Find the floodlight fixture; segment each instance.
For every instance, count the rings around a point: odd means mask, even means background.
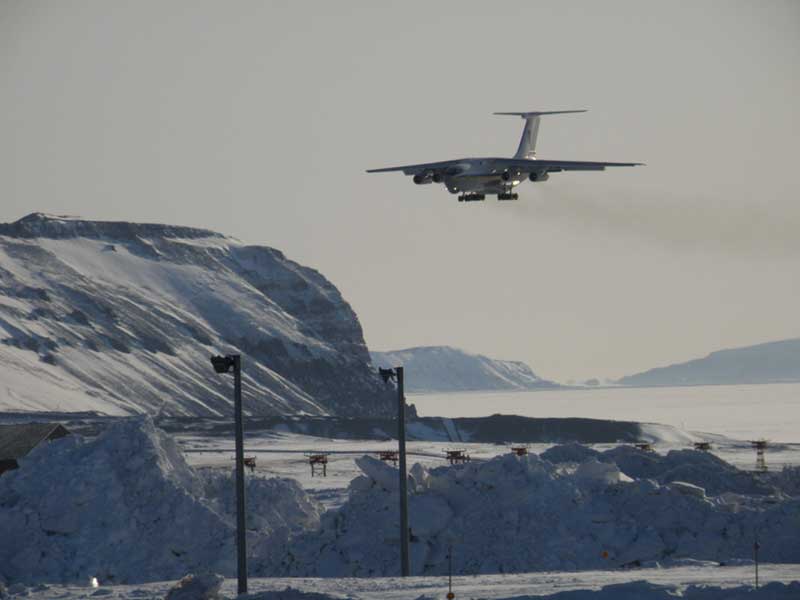
[[[395,370],[390,368],[389,369],[379,368],[379,374],[383,379],[384,383],[388,383],[390,379],[394,380],[396,376]]]
[[[216,373],[223,374],[229,372],[235,363],[234,355],[220,356],[222,355],[211,356],[210,360]]]

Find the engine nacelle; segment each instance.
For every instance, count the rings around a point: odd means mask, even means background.
[[[444,180],[444,175],[443,175],[439,173],[434,173],[432,176],[432,181],[435,183],[442,183]]]
[[[434,179],[434,175],[431,173],[424,173],[420,174],[413,175],[413,182],[418,185],[428,184],[432,183]]]
[[[506,170],[501,175],[501,179],[506,182],[511,181],[515,181],[519,180],[520,176],[521,175],[519,171],[511,170]]]
[[[530,181],[535,182],[547,181],[549,178],[549,174],[546,172],[533,172],[529,174]]]

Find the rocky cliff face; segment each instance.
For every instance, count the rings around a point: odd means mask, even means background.
[[[232,378],[214,374],[208,359],[211,354],[240,352],[243,356],[245,409],[250,414],[390,415],[393,395],[373,371],[358,319],[336,288],[318,272],[287,259],[278,249],[247,245],[212,231],[164,225],[90,221],[36,213],[0,228],[0,408],[41,410],[97,410],[113,414],[147,412],[192,415],[229,414]]]

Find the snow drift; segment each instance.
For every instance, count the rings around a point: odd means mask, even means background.
[[[448,547],[452,544],[454,573],[467,574],[610,568],[686,558],[719,561],[750,558],[756,533],[761,543],[761,559],[770,562],[800,562],[800,499],[773,489],[773,495],[743,494],[740,481],[726,465],[731,485],[725,485],[716,464],[698,451],[689,474],[705,473],[717,495],[710,495],[700,485],[677,481],[663,483],[622,469],[612,459],[628,452],[620,449],[599,457],[583,456],[579,464],[554,464],[535,455],[520,457],[508,454],[484,462],[428,469],[416,463],[409,474],[412,574],[439,575],[446,573]],[[318,531],[300,534],[279,566],[272,558],[272,573],[311,576],[386,576],[398,574],[398,486],[396,469],[366,455],[357,461],[363,473],[350,484],[348,500],[341,508],[324,514]],[[550,453],[580,457],[575,446]]]
[[[499,600],[675,600],[679,598],[686,600],[795,600],[800,594],[800,581],[788,584],[778,583],[771,583],[756,589],[749,586],[741,586],[729,588],[722,588],[714,586],[689,586],[681,590],[678,586],[653,584],[646,581],[637,581],[626,583],[608,585],[596,590],[573,590],[544,595],[529,595],[498,599]],[[283,591],[272,591],[249,595],[247,600],[346,600],[343,596],[300,591],[288,588]],[[418,596],[417,600],[434,600],[433,596]]]
[[[137,582],[180,578],[187,573],[211,570],[230,576],[235,574],[235,530],[233,500],[226,492],[234,486],[223,474],[207,477],[188,466],[173,440],[155,428],[148,416],[120,421],[91,442],[71,435],[39,447],[24,459],[20,469],[0,476],[0,531],[4,532],[0,550],[0,577],[10,582],[50,581],[76,582],[95,576],[103,583]],[[256,557],[263,554],[268,540],[277,543],[305,527],[318,526],[320,509],[293,480],[248,478],[249,551]]]
[[[771,583],[756,589],[750,586],[741,586],[729,588],[722,588],[714,586],[689,586],[681,590],[676,586],[655,584],[644,581],[609,585],[597,590],[574,590],[560,592],[543,596],[519,596],[504,600],[674,600],[679,597],[685,600],[789,600],[797,597],[800,592],[800,582],[794,582],[789,584]]]

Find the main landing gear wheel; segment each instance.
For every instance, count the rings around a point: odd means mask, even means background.
[[[505,192],[497,195],[497,197],[499,201],[510,200],[517,200],[518,198],[518,193]]]
[[[472,193],[470,194],[463,194],[458,197],[458,202],[468,202],[481,201],[485,200],[485,194]]]

